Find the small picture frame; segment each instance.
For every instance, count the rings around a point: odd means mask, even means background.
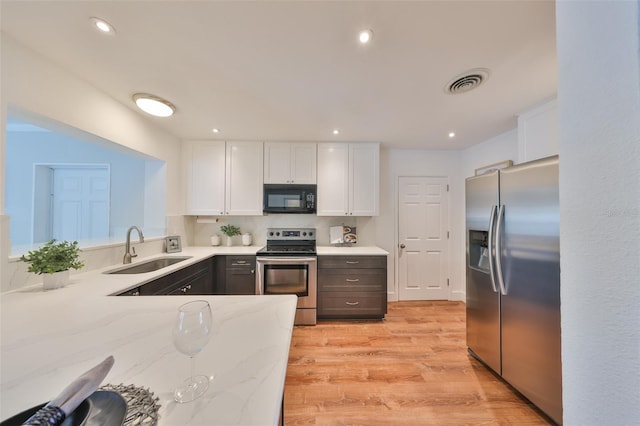
[[[492,164],[476,169],[475,170],[475,176],[477,176],[496,170],[501,169],[512,166],[513,165],[513,161],[511,160],[507,160],[502,162]]]
[[[166,252],[169,253],[174,253],[181,252],[181,240],[180,236],[169,236],[165,238],[166,242]]]

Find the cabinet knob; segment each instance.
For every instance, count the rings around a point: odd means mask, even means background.
[[[138,296],[140,295],[140,291],[138,290],[134,292],[130,295],[134,296]]]

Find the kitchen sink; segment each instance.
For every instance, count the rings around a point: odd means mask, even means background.
[[[137,274],[151,272],[167,267],[191,258],[191,256],[187,256],[185,257],[163,257],[119,267],[102,273],[106,274]]]

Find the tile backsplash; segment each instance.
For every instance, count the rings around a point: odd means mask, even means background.
[[[336,225],[357,226],[359,245],[375,245],[375,238],[373,225],[369,226],[372,218],[368,217],[325,217],[313,215],[297,214],[273,214],[262,216],[247,216],[219,217],[218,223],[198,223],[195,216],[189,216],[185,217],[186,232],[189,245],[200,246],[210,246],[210,236],[216,234],[223,237],[220,226],[230,224],[239,226],[242,233],[249,232],[253,238],[253,245],[266,245],[266,234],[267,228],[276,227],[301,227],[316,228],[317,245],[329,245],[329,228]],[[241,237],[234,237],[234,245],[241,245]]]

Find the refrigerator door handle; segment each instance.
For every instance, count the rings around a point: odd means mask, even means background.
[[[488,244],[489,260],[489,264],[490,278],[492,286],[494,292],[497,293],[498,291],[496,284],[495,269],[494,254],[493,256],[494,249],[494,245],[495,223],[497,206],[493,205],[491,208],[490,220],[489,224],[488,237]]]
[[[505,297],[507,294],[506,286],[503,279],[501,260],[502,242],[504,224],[505,206],[501,205],[498,212],[497,217],[497,222],[495,240],[495,256],[496,276],[497,276],[501,294]]]

